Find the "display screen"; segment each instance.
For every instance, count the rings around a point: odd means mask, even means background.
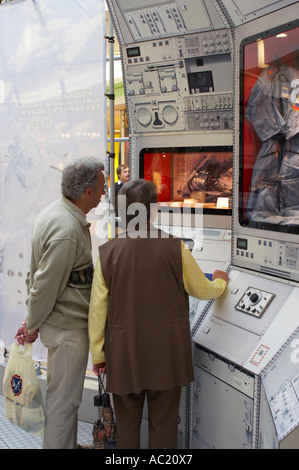
[[[140,154],[140,177],[154,182],[158,191],[158,201],[173,207],[182,207],[186,205],[193,207],[197,204],[202,204],[203,209],[231,213],[232,182],[233,174],[233,149],[229,146],[218,147],[191,147],[143,149]]]
[[[127,52],[127,57],[130,58],[140,56],[140,48],[136,46],[136,47],[127,48],[126,50]]]
[[[210,92],[214,91],[213,79],[211,71],[204,71],[202,72],[188,73],[189,89],[191,94]]]
[[[241,225],[260,229],[299,233],[299,52],[298,41],[299,33],[298,20],[288,24],[247,39],[241,43],[240,58],[241,69],[240,92],[240,144],[239,221]]]
[[[247,250],[248,242],[248,240],[246,239],[241,238],[237,238],[237,248],[244,250]]]

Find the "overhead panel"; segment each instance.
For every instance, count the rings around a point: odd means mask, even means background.
[[[249,1],[239,0],[221,0],[226,9],[231,19],[235,26],[237,26],[256,19],[260,17],[298,2],[295,0],[253,0]]]
[[[225,25],[212,1],[206,2],[202,0],[194,2],[193,0],[180,0],[166,1],[154,0],[150,1],[144,0],[140,1],[136,0],[115,0],[118,8],[120,24],[123,20],[130,34],[129,36],[123,27],[120,28],[124,36],[124,43],[141,41],[151,39],[182,35],[188,33],[223,28]]]

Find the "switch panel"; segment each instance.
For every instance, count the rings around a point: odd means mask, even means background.
[[[260,290],[253,287],[248,287],[244,294],[235,307],[237,310],[247,314],[249,314],[259,318],[263,315],[266,309],[275,296],[275,294]]]

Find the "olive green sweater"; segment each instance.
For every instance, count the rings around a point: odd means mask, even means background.
[[[92,282],[93,268],[89,228],[90,224],[86,221],[86,215],[74,204],[63,196],[61,198],[48,206],[41,212],[34,223],[32,241],[31,266],[27,278],[28,297],[27,302],[28,311],[27,322],[27,328],[30,334],[36,330],[45,322],[67,329],[82,328],[87,328],[88,312]]]

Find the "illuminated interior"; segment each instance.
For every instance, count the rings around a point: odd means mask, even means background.
[[[194,207],[201,207],[215,211],[219,210],[231,213],[232,182],[233,172],[233,154],[232,147],[225,146],[221,147],[203,147],[142,149],[140,156],[140,176],[155,183],[158,191],[158,200],[160,204],[175,207],[189,206]]]

